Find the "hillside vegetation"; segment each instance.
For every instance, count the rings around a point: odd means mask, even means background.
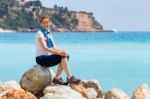
[[[45,14],[50,16],[53,23],[52,27],[52,31],[99,31],[103,30],[103,26],[94,18],[93,13],[89,13],[81,11],[79,12],[74,11],[70,11],[67,7],[59,7],[56,5],[55,4],[53,8],[47,8],[43,6],[39,0],[33,1],[29,1],[24,4],[25,5],[20,5],[18,1],[14,0],[1,0],[0,3],[0,28],[13,30],[20,31],[36,31],[39,27],[39,23],[38,21],[41,16]]]

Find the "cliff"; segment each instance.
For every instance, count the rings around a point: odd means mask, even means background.
[[[33,1],[29,1],[24,4],[22,4],[20,5],[18,1],[14,0],[1,0],[0,3],[0,28],[5,29],[19,31],[35,31],[39,28],[39,24],[38,21],[41,16],[45,14],[49,15],[51,18],[53,23],[52,27],[52,31],[92,31],[103,31],[103,26],[94,18],[93,13],[87,12],[83,12],[69,11],[67,7],[59,7],[56,5],[55,4],[53,8],[47,8],[42,6],[41,2],[39,0]]]
[[[92,17],[94,16],[84,12],[79,12],[77,13],[76,14],[76,19],[78,20],[78,24],[76,25],[75,29],[79,31],[98,31],[103,30],[103,26],[95,21],[94,17]]]

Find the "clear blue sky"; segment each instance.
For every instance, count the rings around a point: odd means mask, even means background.
[[[150,7],[150,0],[39,0],[42,2],[43,6],[49,7],[53,7],[54,4],[56,4],[59,6],[67,6],[70,10],[81,11],[93,12],[96,19],[103,25],[105,29],[111,29],[115,28],[120,31],[150,31],[150,11],[149,13]]]

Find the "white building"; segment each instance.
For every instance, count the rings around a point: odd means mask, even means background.
[[[26,0],[15,0],[20,3],[18,4],[21,6],[25,4],[26,2]]]

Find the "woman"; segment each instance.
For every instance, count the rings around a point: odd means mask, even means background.
[[[65,71],[67,78],[67,83],[76,83],[80,82],[80,80],[73,76],[72,76],[68,67],[68,61],[69,55],[66,50],[62,50],[57,48],[55,43],[54,42],[52,35],[50,32],[50,27],[52,24],[51,20],[50,20],[49,16],[46,15],[42,17],[40,21],[41,27],[41,29],[37,32],[36,39],[36,60],[37,64],[38,64],[44,67],[51,67],[56,65],[59,64],[59,65],[56,75],[53,80],[53,83],[56,84],[65,84],[65,83],[61,77],[62,76],[60,76],[63,70]]]

